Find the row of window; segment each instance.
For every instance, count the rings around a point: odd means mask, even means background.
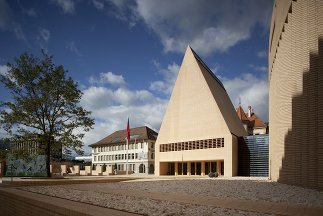
[[[216,148],[220,148],[224,147],[224,138],[218,138],[214,139],[210,139],[193,141],[183,142],[173,143],[165,144],[161,144],[160,147],[160,152],[180,151],[189,150],[201,149]]]
[[[93,160],[94,162],[99,161],[111,161],[122,160],[126,160],[127,158],[127,154],[117,154],[115,155],[105,155],[93,156]],[[128,158],[129,160],[134,159],[138,159],[138,153],[131,153],[133,154],[128,154]],[[151,153],[150,156],[151,159],[154,159],[154,153]],[[146,158],[145,157],[143,154],[140,159]]]
[[[96,147],[93,148],[94,152],[94,153],[101,152],[118,151],[122,150],[126,150],[126,144],[121,144],[117,145],[112,145],[108,146]],[[128,148],[129,150],[141,148],[142,149],[144,148],[144,144],[146,143],[142,142],[144,143],[132,143],[127,146],[129,146]],[[150,146],[153,150],[154,146],[154,143],[150,143]]]

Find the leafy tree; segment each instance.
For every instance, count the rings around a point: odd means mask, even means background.
[[[10,139],[8,138],[0,138],[0,162],[1,160],[1,159],[5,159],[10,150]]]
[[[71,77],[66,78],[67,72],[62,65],[56,66],[53,62],[53,58],[43,51],[41,60],[30,54],[25,53],[15,60],[14,64],[8,63],[8,70],[7,74],[0,74],[0,81],[10,92],[13,100],[0,103],[0,121],[1,125],[10,135],[24,137],[37,136],[41,138],[40,142],[45,145],[47,175],[50,176],[50,165],[51,145],[58,142],[63,145],[64,154],[69,154],[73,151],[79,154],[83,154],[83,144],[82,139],[87,131],[92,128],[94,121],[90,116],[90,112],[82,108],[79,103],[83,93],[78,89],[77,83],[73,81]],[[53,138],[56,141],[52,142]]]

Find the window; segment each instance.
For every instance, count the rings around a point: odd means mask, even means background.
[[[144,146],[143,144],[145,143],[141,143],[141,148],[145,147]]]
[[[135,159],[138,159],[138,153],[135,153]]]
[[[132,159],[134,159],[134,153],[132,153]]]
[[[96,161],[96,156],[94,156],[94,161]]]
[[[154,159],[154,153],[151,153],[151,159]]]

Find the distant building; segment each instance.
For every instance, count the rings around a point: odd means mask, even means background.
[[[30,155],[46,155],[46,143],[41,139],[41,135],[37,135],[37,136],[26,138],[22,138],[14,140],[11,141],[10,146],[11,153],[13,153],[17,151],[22,150],[26,152]],[[58,142],[56,142],[52,137],[50,147],[51,145],[51,160],[54,161],[60,161],[62,158],[62,145]]]
[[[156,144],[156,170],[155,175],[204,175],[210,172],[217,172],[222,175],[229,176],[234,176],[238,174],[238,137],[248,135],[237,115],[231,101],[222,83],[194,51],[188,46],[179,71],[177,79],[162,122]]]
[[[91,162],[92,160],[92,156],[76,156],[74,159],[74,160],[87,162]]]
[[[269,161],[270,171],[269,175],[271,180],[299,186],[323,190],[323,114],[322,110],[323,106],[323,1],[317,0],[275,0],[273,7],[268,50],[269,90],[269,120],[270,124],[269,143]]]
[[[92,148],[92,164],[101,166],[105,164],[113,169],[117,169],[117,171],[126,171],[126,167],[127,159],[128,157],[128,171],[136,173],[140,173],[153,174],[155,169],[155,142],[157,138],[158,133],[146,126],[141,127],[133,128],[130,129],[130,138],[128,152],[127,156],[126,143],[126,130],[120,130],[113,133],[101,140],[89,146]]]
[[[242,107],[240,105],[236,108],[236,112],[244,127],[248,134],[249,135],[254,135],[267,134],[268,132],[268,127],[253,111],[251,106],[248,106],[248,113],[245,113]]]

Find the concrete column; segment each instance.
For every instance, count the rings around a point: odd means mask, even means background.
[[[216,161],[217,167],[217,171],[219,175],[222,175],[221,170],[221,161]]]
[[[191,174],[191,162],[187,162],[187,175],[190,176]]]
[[[96,166],[96,172],[98,176],[102,176],[103,173],[102,170],[103,167],[101,166]]]
[[[201,176],[204,176],[205,174],[205,163],[203,160],[201,163]]]
[[[175,176],[179,175],[178,174],[178,162],[175,162]]]
[[[67,166],[65,165],[61,165],[61,175],[65,176],[66,174],[67,176]]]
[[[85,175],[92,175],[92,167],[90,166],[85,166]]]
[[[212,171],[212,162],[209,162],[209,167],[211,173]]]
[[[78,165],[74,165],[74,174],[78,176],[80,175],[80,166]]]

